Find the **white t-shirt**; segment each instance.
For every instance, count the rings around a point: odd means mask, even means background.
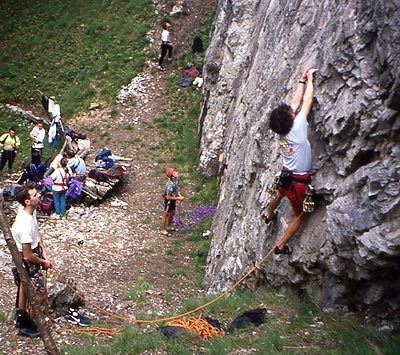
[[[46,133],[44,128],[40,129],[36,126],[32,129],[31,133],[39,142],[37,143],[33,142],[32,144],[32,148],[40,149],[45,147],[43,143],[45,138],[45,135]]]
[[[289,133],[284,136],[280,136],[280,140],[279,142],[282,149],[283,159],[283,167],[295,173],[300,174],[308,173],[311,169],[311,148],[308,139],[308,123],[305,114],[301,112],[295,117],[293,125]]]
[[[31,248],[33,249],[37,247],[39,243],[39,237],[38,224],[36,216],[36,210],[33,215],[32,215],[24,211],[25,210],[21,207],[18,212],[15,221],[12,226],[11,231],[16,244],[19,251],[22,252],[22,244],[29,243],[31,244]]]
[[[170,42],[170,32],[167,30],[163,30],[162,33],[161,38],[162,42]]]
[[[49,166],[50,167],[51,167],[55,170],[58,166],[59,162],[63,159],[63,155],[61,154],[57,154],[51,162]]]
[[[67,174],[65,170],[61,168],[58,168],[49,176],[53,179],[54,183],[52,186],[52,191],[58,192],[65,191],[68,189],[67,180]]]

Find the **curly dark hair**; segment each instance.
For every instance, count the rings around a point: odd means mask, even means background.
[[[33,184],[28,184],[18,191],[16,195],[16,199],[19,203],[25,207],[26,207],[26,205],[25,201],[30,199],[30,196],[29,191],[36,188],[35,187]]]
[[[285,104],[281,104],[271,112],[269,123],[269,128],[274,132],[281,135],[286,135],[291,129],[293,125],[292,109],[289,105]]]

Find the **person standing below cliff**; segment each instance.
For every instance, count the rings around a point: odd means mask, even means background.
[[[21,255],[24,261],[25,266],[37,294],[39,294],[40,301],[43,302],[47,299],[47,291],[43,271],[54,267],[52,263],[48,258],[43,243],[41,234],[38,228],[38,224],[36,216],[36,211],[38,207],[40,198],[40,194],[33,185],[27,185],[20,190],[17,194],[17,201],[23,206],[19,210],[11,229],[14,240]],[[29,301],[26,295],[22,283],[16,275],[16,282],[18,286],[16,306],[17,306],[16,315],[16,326],[21,328],[19,334],[25,336],[34,337],[38,336],[37,325],[32,321],[32,317],[29,313]]]
[[[165,70],[162,64],[165,57],[168,53],[168,61],[172,61],[172,58],[173,44],[170,40],[170,34],[169,30],[171,26],[171,24],[167,22],[161,27],[163,28],[161,36],[161,53],[158,64],[158,70],[162,70],[161,71]]]
[[[11,176],[12,172],[12,166],[16,157],[16,153],[20,146],[20,140],[18,136],[16,136],[16,130],[14,127],[10,127],[8,133],[3,134],[0,138],[0,147],[2,150],[0,158],[0,175],[2,174],[2,170],[8,162],[8,175]]]
[[[317,69],[307,69],[302,73],[296,89],[291,101],[290,105],[282,104],[273,110],[270,116],[269,127],[271,130],[279,135],[279,143],[282,150],[283,158],[283,167],[280,175],[276,193],[270,200],[265,218],[265,222],[268,224],[278,216],[275,211],[282,199],[286,196],[290,202],[295,216],[289,224],[286,231],[274,250],[274,254],[289,254],[291,251],[286,244],[293,236],[299,228],[304,218],[303,205],[307,190],[307,186],[310,182],[311,158],[311,150],[307,132],[308,126],[307,118],[312,107],[314,91],[314,74]]]
[[[176,205],[176,201],[183,201],[184,197],[179,194],[178,188],[178,184],[179,172],[171,168],[167,168],[166,175],[169,179],[166,185],[164,195],[164,210],[161,223],[161,234],[167,236],[169,231],[175,231],[172,225],[173,218],[175,214]]]
[[[43,120],[39,119],[41,120],[37,120],[37,125],[33,127],[32,131],[30,133],[30,139],[32,140],[31,153],[31,163],[37,165],[41,164],[42,160],[42,154],[44,146],[44,141],[46,133],[44,128],[43,125]]]
[[[54,182],[52,186],[53,199],[54,203],[54,207],[57,218],[64,215],[66,211],[66,192],[68,189],[68,176],[66,167],[68,162],[66,158],[62,158],[54,172],[50,176]]]

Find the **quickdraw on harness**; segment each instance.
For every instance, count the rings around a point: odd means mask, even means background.
[[[315,191],[313,186],[310,183],[308,186],[307,184],[307,189],[305,198],[303,202],[303,211],[307,213],[313,212],[315,209],[315,205],[313,199],[313,195]]]
[[[282,170],[282,171],[275,175],[274,179],[271,185],[267,189],[268,193],[272,196],[277,192],[279,186],[286,188],[290,187],[293,183],[297,182],[302,183],[307,185],[306,195],[303,201],[303,211],[307,213],[312,213],[315,209],[315,205],[313,200],[313,196],[315,191],[314,187],[308,182],[310,182],[309,178],[305,179],[301,179],[293,175],[291,171],[286,170]]]

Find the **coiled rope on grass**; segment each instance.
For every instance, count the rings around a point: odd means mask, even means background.
[[[290,229],[290,225],[279,240],[265,255],[261,260],[257,263],[245,274],[229,288],[208,302],[189,311],[173,316],[155,319],[146,320],[142,319],[135,319],[119,315],[108,311],[99,306],[87,299],[68,283],[68,282],[57,270],[53,269],[64,284],[75,294],[86,303],[89,304],[98,310],[107,315],[114,318],[131,323],[144,323],[153,324],[165,322],[170,322],[169,325],[174,325],[176,319],[182,319],[185,317],[202,310],[224,297],[235,289],[247,278],[261,266],[270,256],[274,251],[277,246],[286,236]],[[94,333],[115,334],[120,332],[121,330],[110,329],[106,328],[99,328],[95,327],[91,328],[87,327],[88,328],[81,328],[78,330],[71,330],[71,332]],[[296,218],[293,222],[303,217],[303,213],[296,217]],[[191,318],[192,324],[195,324],[192,319]],[[181,324],[189,324],[183,322]],[[196,323],[195,327],[197,327]]]

